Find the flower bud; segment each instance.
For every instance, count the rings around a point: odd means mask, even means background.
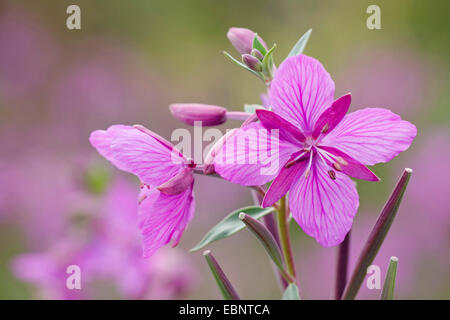
[[[240,54],[250,54],[253,48],[253,41],[255,34],[253,31],[245,28],[236,28],[234,27],[229,29],[227,36],[231,43]],[[258,35],[258,40],[267,48],[265,42]]]
[[[180,121],[189,125],[194,125],[194,121],[201,121],[203,126],[212,126],[221,124],[226,121],[226,114],[227,110],[224,108],[219,106],[202,104],[173,104],[169,106],[171,112],[174,117]]]
[[[252,49],[251,54],[253,56],[257,58],[261,61],[265,58],[264,57],[261,52],[257,49]]]
[[[242,56],[242,60],[244,63],[246,65],[251,69],[258,72],[262,71],[262,64],[259,59],[250,54],[243,54]]]

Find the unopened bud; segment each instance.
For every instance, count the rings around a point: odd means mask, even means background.
[[[224,108],[219,106],[202,104],[194,104],[173,104],[169,106],[171,112],[174,117],[180,121],[189,125],[194,125],[194,122],[198,121],[202,122],[202,126],[212,126],[221,124],[226,121],[226,114],[227,110]]]
[[[262,71],[262,64],[259,59],[255,57],[250,54],[243,54],[242,56],[242,60],[244,63],[246,65],[251,69],[258,72]]]
[[[264,57],[260,51],[256,49],[252,49],[251,54],[253,56],[257,58],[261,61],[265,58]]]
[[[234,27],[230,28],[227,34],[227,37],[231,43],[240,54],[251,54],[253,46],[253,40],[255,36],[255,32],[251,30],[244,28],[238,28]],[[265,42],[258,35],[258,40],[267,48]]]

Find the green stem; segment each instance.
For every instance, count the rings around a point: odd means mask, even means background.
[[[292,253],[289,231],[287,220],[287,211],[286,200],[285,195],[280,201],[277,218],[278,218],[278,227],[280,240],[285,263],[286,263],[287,270],[290,276],[297,282],[296,277],[296,273],[293,254]]]

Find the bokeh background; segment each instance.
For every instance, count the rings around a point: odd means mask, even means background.
[[[396,298],[450,299],[450,200],[449,65],[450,33],[448,19],[450,1],[266,1],[199,1],[136,1],[2,1],[0,7],[0,299],[56,298],[161,298],[215,299],[221,297],[201,253],[188,252],[213,225],[234,209],[253,203],[248,189],[208,177],[198,177],[195,189],[197,206],[194,219],[186,231],[178,248],[162,250],[150,260],[141,260],[138,230],[134,223],[138,182],[132,177],[115,169],[97,154],[87,141],[90,132],[117,123],[128,124],[141,123],[169,139],[173,130],[184,126],[170,116],[168,105],[175,102],[197,102],[221,105],[238,112],[245,103],[258,103],[263,84],[225,59],[221,50],[236,54],[226,38],[227,29],[234,26],[251,28],[263,37],[268,44],[277,43],[275,62],[280,63],[300,36],[309,28],[314,29],[305,52],[321,61],[335,80],[337,96],[352,91],[354,110],[363,107],[387,107],[418,126],[418,135],[411,148],[389,163],[372,168],[381,179],[377,184],[358,180],[361,206],[354,223],[351,247],[351,269],[385,201],[404,167],[412,167],[414,173],[397,218],[375,262],[381,268],[383,280],[390,255],[399,257]],[[259,244],[247,231],[210,246],[242,298],[279,299],[280,292],[269,261]],[[305,298],[332,298],[336,248],[322,248],[293,222],[291,228],[299,278]],[[66,266],[77,263],[82,268],[82,290],[66,290]],[[66,9],[71,3],[81,6],[82,30],[67,30]],[[381,7],[381,30],[368,30],[366,9],[370,3]],[[369,290],[363,285],[358,298],[379,298],[380,290]],[[228,122],[221,129],[236,127],[240,123]]]

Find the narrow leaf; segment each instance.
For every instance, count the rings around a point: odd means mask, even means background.
[[[298,288],[294,283],[290,283],[284,292],[282,298],[282,300],[300,300],[300,297],[298,293]]]
[[[203,254],[213,275],[222,294],[225,300],[240,300],[238,295],[228,279],[220,266],[217,261],[212,254],[210,250],[206,250]]]
[[[271,232],[260,222],[254,219],[242,212],[239,214],[239,218],[245,223],[248,228],[257,238],[261,243],[273,261],[279,268],[283,268],[283,266],[281,250]]]
[[[253,45],[252,45],[254,49],[256,49],[264,56],[266,55],[267,51],[263,44],[259,41],[257,33],[256,32],[253,41]]]
[[[226,57],[239,66],[250,72],[255,75],[261,78],[260,74],[259,73],[254,71],[248,67],[244,64],[237,60],[228,53],[225,50],[223,53]]]
[[[302,35],[302,36],[297,42],[291,50],[287,57],[287,58],[301,54],[302,54],[305,47],[309,39],[312,29],[309,29],[306,33]]]
[[[277,46],[278,45],[274,44],[271,49],[267,52],[262,62],[263,67],[263,73],[267,76],[272,76],[273,68],[273,53]]]
[[[254,219],[258,219],[274,211],[274,207],[264,208],[264,209],[257,206],[252,206],[248,207],[241,208],[231,213],[216,225],[208,231],[208,232],[198,244],[193,248],[189,251],[196,251],[213,242],[221,239],[226,238],[236,233],[245,228],[245,224],[239,219],[239,213],[243,212],[248,215],[254,218]]]
[[[263,246],[266,251],[271,259],[278,268],[282,276],[290,283],[295,281],[286,271],[283,264],[283,260],[281,250],[273,235],[267,228],[264,224],[246,214],[242,212],[239,214],[239,218],[245,223],[247,227],[255,236]]]
[[[394,296],[394,292],[396,277],[397,270],[398,258],[394,256],[390,258],[390,261],[383,288],[381,296],[381,300],[392,300]]]
[[[348,300],[354,299],[365,277],[367,268],[369,267],[375,258],[385,238],[396,215],[405,191],[412,173],[412,169],[406,168],[385,205],[359,257],[355,268],[351,278],[344,292],[343,299]]]

